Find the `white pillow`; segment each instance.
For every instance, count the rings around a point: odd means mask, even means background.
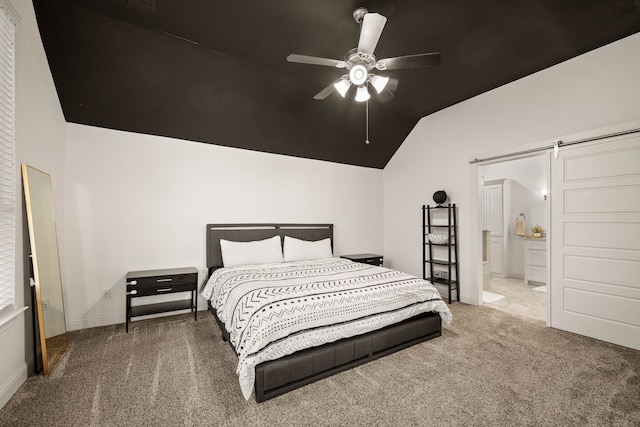
[[[329,258],[333,257],[331,246],[331,239],[329,238],[317,241],[307,241],[285,236],[284,241],[284,262],[294,261],[311,260]]]
[[[281,241],[280,236],[276,236],[264,240],[244,242],[231,241],[220,239],[221,252],[224,266],[229,267],[238,265],[275,263],[283,261]]]

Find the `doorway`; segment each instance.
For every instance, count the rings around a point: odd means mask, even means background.
[[[640,309],[640,289],[636,279],[640,273],[640,242],[637,238],[640,228],[640,204],[637,195],[640,188],[640,121],[634,121],[565,136],[555,140],[552,145],[544,141],[509,149],[499,150],[469,159],[471,194],[477,196],[471,198],[471,284],[467,301],[482,306],[483,294],[482,268],[483,188],[480,167],[506,159],[516,160],[544,153],[549,194],[545,210],[549,233],[542,248],[546,249],[546,325],[552,327],[637,349],[640,341],[640,320],[637,315]]]
[[[482,281],[480,293],[480,302],[493,308],[537,320],[547,321],[547,279],[546,233],[549,228],[547,195],[548,177],[547,156],[544,152],[526,157],[502,159],[496,162],[479,165],[477,169],[480,205],[478,210],[479,220],[482,225],[483,234]],[[535,237],[532,229],[537,226],[544,230]]]

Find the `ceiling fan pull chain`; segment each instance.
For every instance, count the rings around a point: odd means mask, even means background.
[[[367,144],[371,143],[369,141],[369,112],[368,101],[366,101],[366,107],[365,105],[366,113],[366,138],[365,143]]]

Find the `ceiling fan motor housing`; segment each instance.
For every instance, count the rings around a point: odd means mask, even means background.
[[[365,15],[368,13],[368,9],[364,8],[365,7],[361,7],[354,10],[352,15],[355,21],[360,24],[363,20]]]
[[[365,66],[368,71],[376,67],[376,58],[374,54],[363,53],[358,51],[358,48],[353,48],[347,52],[344,58],[344,62],[346,63],[346,68],[349,69],[357,64],[361,64]]]

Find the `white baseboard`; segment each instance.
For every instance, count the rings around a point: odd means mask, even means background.
[[[82,319],[66,321],[67,331],[71,331],[97,327],[106,326],[125,323],[124,315],[114,315],[88,319]],[[131,321],[141,320],[158,317],[162,317],[175,314],[189,313],[189,309],[182,311],[178,311],[137,317]],[[205,303],[205,307],[199,306],[198,312],[206,311],[208,310]]]
[[[96,318],[84,319],[72,320],[66,322],[67,331],[71,331],[84,329],[103,326],[107,326],[125,322],[124,319],[119,315],[115,315],[113,316],[108,316]]]
[[[28,371],[27,364],[23,363],[18,371],[13,374],[0,389],[0,409],[3,408],[10,399],[17,391],[20,387],[26,380],[28,376]]]

